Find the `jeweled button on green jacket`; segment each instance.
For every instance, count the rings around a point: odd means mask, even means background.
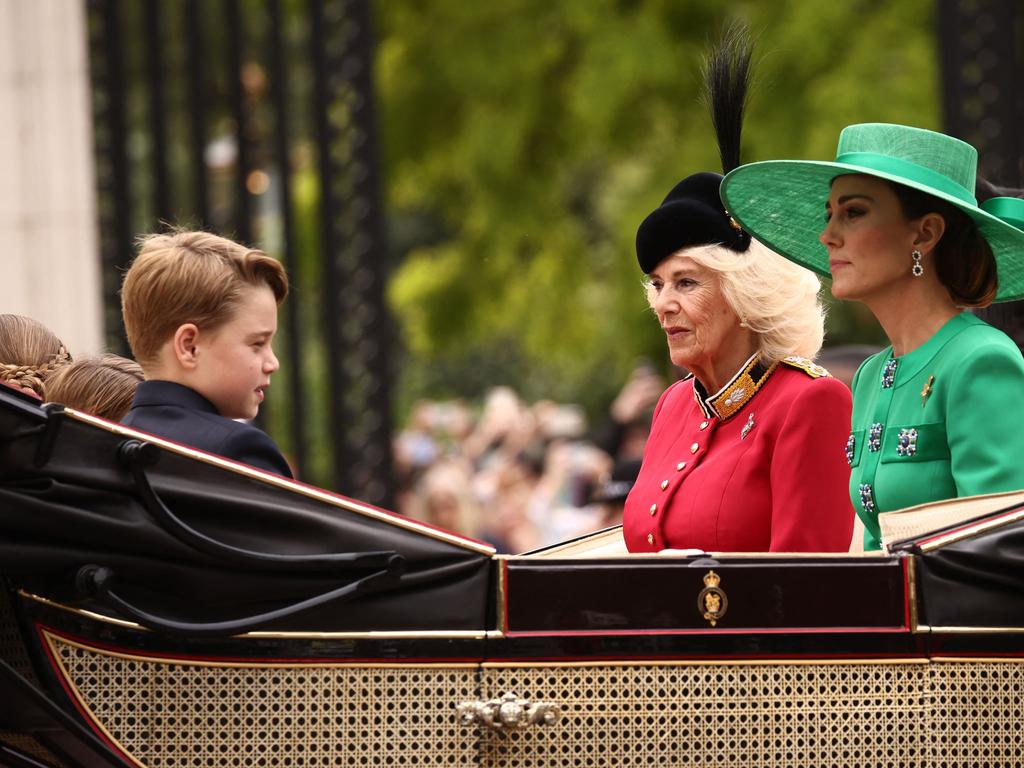
[[[951,319],[925,345],[894,359],[891,346],[863,362],[853,380],[852,430],[847,446],[847,458],[852,467],[850,489],[853,505],[865,525],[865,549],[880,549],[878,513],[949,498],[1024,489],[1024,359],[1016,345],[1006,335],[966,312]]]

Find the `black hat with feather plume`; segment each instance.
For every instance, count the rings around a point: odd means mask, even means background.
[[[660,206],[647,216],[638,229],[636,240],[637,259],[642,270],[648,274],[666,257],[684,248],[718,243],[735,251],[747,251],[751,238],[726,211],[721,201],[719,189],[723,176],[710,171],[691,175],[679,182],[669,193]],[[703,69],[705,99],[710,109],[724,174],[740,165],[740,145],[743,115],[746,104],[751,58],[751,43],[745,27],[735,23],[727,29],[719,46],[706,58]]]

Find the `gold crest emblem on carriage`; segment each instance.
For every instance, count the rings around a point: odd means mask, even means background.
[[[697,606],[703,617],[713,628],[717,623],[725,614],[728,607],[727,595],[719,586],[721,579],[713,570],[707,573],[703,579],[705,586],[698,595]]]

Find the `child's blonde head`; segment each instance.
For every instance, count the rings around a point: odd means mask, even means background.
[[[161,348],[183,324],[192,323],[202,330],[213,330],[231,319],[245,288],[265,286],[270,288],[279,305],[288,293],[288,277],[279,262],[258,250],[251,249],[225,238],[204,231],[178,231],[145,236],[139,239],[139,252],[125,276],[121,291],[124,326],[134,356],[143,367],[156,362]]]
[[[0,380],[42,396],[44,383],[59,367],[69,362],[71,357],[62,341],[43,324],[29,317],[13,314],[0,314]]]
[[[128,413],[135,394],[136,387],[143,379],[142,369],[136,362],[113,354],[105,354],[99,357],[81,359],[63,366],[45,382],[44,395],[46,400],[60,403],[76,409],[114,421],[119,421]]]

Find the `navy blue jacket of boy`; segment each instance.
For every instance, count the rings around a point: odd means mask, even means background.
[[[291,478],[292,474],[283,456],[271,438],[261,430],[251,425],[221,416],[213,404],[193,389],[171,381],[151,380],[139,384],[130,410],[122,421],[124,425],[273,473]]]

